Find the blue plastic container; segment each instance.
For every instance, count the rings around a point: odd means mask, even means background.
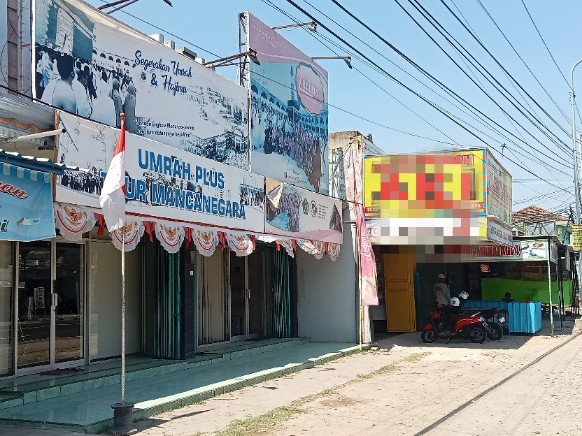
[[[484,309],[496,307],[502,311],[506,311],[507,315],[508,328],[510,333],[535,333],[541,330],[542,324],[541,302],[518,302],[492,301],[468,300],[463,305],[463,309]]]
[[[509,326],[510,332],[531,333],[535,333],[541,330],[542,326],[542,321],[541,302],[510,302],[508,305],[508,310]]]

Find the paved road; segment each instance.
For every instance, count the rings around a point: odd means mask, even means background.
[[[582,435],[582,420],[580,416],[580,404],[582,404],[582,335],[578,337],[524,370],[479,399],[470,403],[462,410],[451,416],[445,416],[441,422],[431,428],[428,435],[483,435],[487,434],[504,435],[548,435],[552,434],[569,435]]]

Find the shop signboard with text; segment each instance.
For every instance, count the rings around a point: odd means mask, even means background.
[[[263,233],[264,229],[264,177],[174,148],[136,135],[126,134],[125,168],[126,172],[126,214],[131,215],[200,224]],[[66,129],[66,133],[59,135],[58,148],[58,162],[89,169],[87,172],[66,173],[56,179],[56,201],[100,209],[99,198],[106,173],[112,158],[119,131],[66,113],[59,113],[59,127]]]
[[[529,261],[547,261],[549,255],[549,260],[555,264],[557,261],[557,246],[554,242],[550,243],[546,240],[522,240],[518,241],[514,241],[511,246],[491,246],[487,245],[479,246],[474,246],[470,248],[470,256],[464,258],[463,261],[486,262]]]
[[[0,240],[17,241],[25,242],[50,238],[55,236],[54,216],[51,183],[52,175],[15,166],[0,162]]]
[[[267,233],[301,239],[342,244],[343,240],[342,219],[342,204],[339,200],[267,178],[266,183],[266,202],[265,229]]]
[[[497,219],[506,226],[512,227],[512,177],[499,163],[494,157],[489,150],[486,150],[485,158],[486,182],[486,195],[487,215]]]
[[[364,197],[365,213],[373,244],[401,244],[405,245],[446,244],[469,244],[485,239],[487,230],[484,226],[486,219],[484,197],[484,183],[485,177],[483,165],[484,149],[472,149],[431,154],[415,155],[401,155],[367,156],[364,162]]]
[[[33,36],[34,58],[33,73],[34,81],[33,92],[35,97],[52,106],[115,127],[120,127],[120,113],[125,112],[127,131],[173,146],[188,152],[244,169],[249,165],[248,135],[247,90],[187,57],[97,10],[86,3],[78,0],[34,0],[34,27]]]
[[[247,46],[256,52],[256,62],[250,60],[251,132],[251,155],[252,171],[306,189],[328,195],[329,189],[328,133],[328,74],[324,69],[271,28],[247,12],[245,16],[247,21]]]

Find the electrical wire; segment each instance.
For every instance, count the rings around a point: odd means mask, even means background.
[[[571,89],[571,86],[564,74],[558,65],[555,59],[540,32],[536,24],[525,3],[524,0],[522,0],[522,3],[526,12],[530,19],[537,33],[546,49],[552,60],[565,82],[569,89]]]
[[[197,45],[192,42],[181,37],[169,31],[158,26],[139,17],[124,10],[118,11],[142,23],[150,26],[181,41],[186,43],[197,49],[216,57],[217,58],[221,58],[221,56],[215,53]],[[108,3],[110,0],[99,0],[103,3]]]
[[[503,66],[485,45],[479,41],[479,40],[474,34],[462,21],[455,13],[446,3],[444,0],[439,0],[451,14],[475,40],[504,72],[506,72],[515,83],[546,116],[559,128],[567,135],[569,135],[568,131],[551,116],[540,103],[530,95],[523,87]]]
[[[332,2],[378,38],[387,45],[394,51],[440,87],[448,93],[453,96],[464,105],[474,110],[482,116],[486,118],[515,138],[523,141],[525,145],[531,146],[506,129],[494,120],[476,108],[453,91],[413,61],[397,48],[362,21],[338,2],[334,0]],[[340,27],[352,35],[354,34],[344,27],[340,25]],[[554,161],[556,159],[549,158]],[[569,166],[563,165],[567,168]]]
[[[447,138],[453,143],[460,146],[455,140],[419,114],[376,82],[357,67],[351,67],[356,71],[373,85],[393,99],[412,113],[437,131]],[[327,43],[334,46],[339,49],[344,51],[379,73],[382,74],[382,72],[377,70],[374,66],[368,63],[357,54],[348,50],[346,50],[334,41],[320,34],[311,31],[302,27],[302,29],[334,54],[340,56],[338,52],[332,49]],[[302,23],[298,19],[269,0],[261,0],[266,4],[287,17],[296,23]],[[449,142],[435,140],[436,142],[443,143],[447,143]]]
[[[484,140],[478,135],[456,120],[452,117],[442,108],[410,88],[385,70],[331,29],[307,11],[292,0],[287,0],[287,2],[293,6],[336,38],[372,63],[381,70],[394,81],[434,108],[462,129],[498,153],[499,153],[499,150]],[[543,179],[538,175],[524,167],[523,165],[509,158],[506,158],[518,167],[538,178]],[[564,189],[548,181],[545,182],[559,189]]]
[[[499,135],[503,137],[506,141],[510,142],[519,147],[515,142],[500,132],[489,123],[481,118],[479,119],[458,106],[416,78],[369,45],[340,24],[334,20],[307,0],[303,1],[334,23],[339,26],[351,35],[385,59],[387,60],[405,73],[440,97],[471,118],[485,125]],[[371,65],[357,55],[349,51],[330,40],[331,43],[337,47],[342,49],[372,68],[376,70],[373,65]],[[546,168],[552,176],[553,172],[549,170],[545,160],[536,157],[536,161],[542,164]],[[276,9],[285,15],[293,19],[287,12],[271,4]],[[532,158],[532,156],[520,153],[526,159]],[[557,173],[562,171],[550,165]],[[520,133],[521,138],[525,144],[525,141]],[[267,0],[262,0],[265,2],[272,3]],[[313,32],[308,32],[313,36],[314,36]],[[488,137],[494,140],[496,140],[489,136]]]
[[[500,27],[496,21],[484,5],[481,0],[476,0],[482,9],[498,30],[529,72],[548,97],[567,121],[571,124],[571,121],[567,115],[543,85],[541,82],[525,61]],[[550,51],[550,55],[554,61],[553,57]],[[454,4],[453,0],[450,1]],[[557,69],[562,73],[561,70]]]
[[[408,0],[411,5],[445,38],[450,45],[469,61],[498,92],[517,110],[545,136],[562,150],[567,155],[572,152],[563,141],[556,135],[540,120],[519,102],[495,77],[489,70],[485,67],[455,38],[416,0]],[[465,75],[471,79],[466,73],[448,54],[424,28],[421,24],[416,21],[408,11],[402,6],[398,0],[394,0],[401,8],[417,25],[453,62]],[[497,107],[505,113],[507,113],[493,97],[481,88],[479,88]],[[473,37],[484,47],[484,45],[459,18],[455,15],[460,22],[467,31],[472,33]],[[520,125],[524,131],[539,142],[531,133]],[[507,70],[502,70],[513,80],[515,80]],[[521,86],[519,87],[531,98],[532,98]],[[560,126],[566,135],[569,133]],[[474,63],[477,63],[481,69],[477,68]],[[451,38],[458,46],[451,42]],[[472,82],[479,87],[474,81]],[[550,115],[545,112],[550,118]]]

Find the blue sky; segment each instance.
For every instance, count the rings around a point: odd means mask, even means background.
[[[423,6],[530,112],[557,137],[553,143],[474,70],[469,74],[492,96],[493,102],[462,73],[402,10],[396,1],[342,0],[341,4],[440,81],[510,132],[505,139],[480,122],[473,119],[436,94],[433,90],[453,101],[450,97],[329,0],[294,0],[297,4],[319,19],[403,83],[474,126],[468,127],[497,150],[493,155],[513,174],[514,210],[534,203],[549,209],[561,209],[573,203],[572,157],[559,147],[571,149],[571,111],[568,85],[552,61],[520,0],[480,0],[487,10],[545,89],[540,86],[483,10],[478,0],[445,0],[446,4],[473,30],[483,44],[543,109],[541,109],[519,89],[438,0],[421,2]],[[330,131],[358,130],[365,134],[372,133],[375,143],[389,153],[405,153],[462,146],[480,146],[484,144],[402,87],[354,57],[352,71],[342,61],[320,61],[329,74]],[[145,33],[165,33],[166,38],[175,39],[177,46],[187,46],[208,60],[238,52],[238,13],[247,10],[271,26],[288,24],[293,21],[262,0],[232,0],[210,1],[174,0],[172,8],[160,0],[141,0],[124,10],[188,41],[184,42],[119,11],[113,15]],[[574,0],[547,1],[525,0],[525,4],[559,67],[569,81],[570,68],[582,55],[580,18],[582,14],[582,2]],[[335,55],[304,29],[280,31],[285,37],[310,56]],[[467,69],[461,58],[411,5],[408,0],[398,0],[451,55],[453,59]],[[285,0],[271,2],[300,21],[310,20]],[[577,73],[580,106],[582,110],[582,66]],[[236,81],[236,68],[223,68],[220,73]],[[320,27],[318,34],[343,44]],[[498,104],[524,128],[519,127],[493,103]],[[89,0],[95,7],[104,3],[100,0]],[[359,41],[339,26],[343,26],[364,42]],[[346,50],[332,47],[337,53],[346,54]],[[525,202],[529,197],[552,194]],[[553,117],[559,128],[543,111]],[[418,136],[407,135],[396,130],[408,132]],[[511,160],[531,171],[525,171]],[[428,85],[430,89],[419,83],[417,79]]]

